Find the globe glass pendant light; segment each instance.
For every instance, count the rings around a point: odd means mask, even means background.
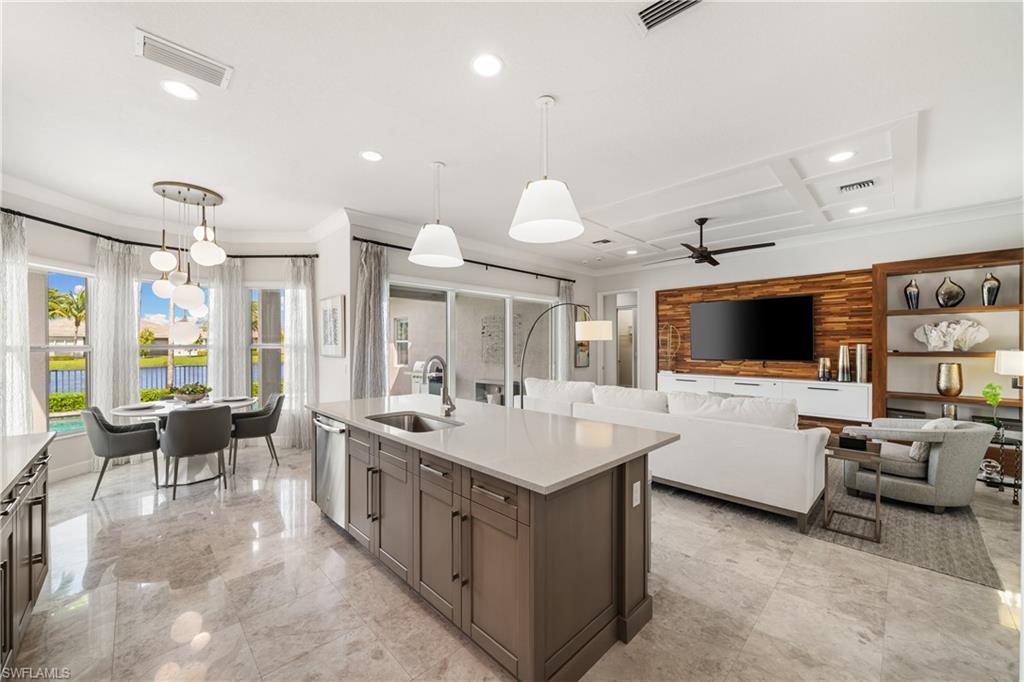
[[[571,240],[583,234],[584,227],[567,186],[563,182],[548,178],[548,110],[556,103],[553,97],[546,95],[535,101],[542,111],[542,179],[529,182],[523,191],[509,230],[510,238],[529,243],[553,243]]]
[[[194,343],[199,338],[201,331],[198,325],[192,321],[184,318],[175,322],[170,326],[169,333],[172,343],[176,345],[189,345]]]
[[[186,281],[183,285],[176,287],[173,292],[171,299],[176,306],[190,311],[199,307],[205,304],[205,297],[203,291],[197,285],[192,283],[191,278],[191,267],[189,262],[188,269],[188,273]]]
[[[166,230],[162,229],[161,248],[151,253],[149,259],[152,266],[157,270],[164,273],[169,272],[175,268],[177,261],[174,254],[167,250],[166,245]]]
[[[173,286],[177,287],[182,285],[187,281],[187,276],[180,266],[180,262],[182,257],[181,250],[179,248],[177,254],[177,265],[176,269],[168,274],[168,279]]]
[[[170,299],[175,288],[175,285],[171,283],[166,272],[162,274],[160,279],[153,282],[152,286],[152,290],[155,296],[162,299]]]
[[[440,223],[440,171],[445,165],[441,162],[434,162],[434,210],[435,222],[425,224],[421,227],[408,258],[414,264],[430,267],[443,268],[452,268],[462,266],[464,262],[458,242],[452,227]]]
[[[205,318],[209,314],[209,310],[208,305],[204,304],[190,311],[195,319],[200,319]]]
[[[202,222],[198,227],[202,227],[202,238],[194,242],[190,249],[190,253],[192,260],[203,266],[213,266],[223,263],[226,255],[224,251],[213,241],[213,236],[211,231],[207,224],[204,205],[202,208]]]

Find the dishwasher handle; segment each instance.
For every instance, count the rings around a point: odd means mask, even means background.
[[[340,434],[344,432],[344,428],[332,426],[324,423],[314,417],[313,421],[315,426],[323,430],[331,433]]]

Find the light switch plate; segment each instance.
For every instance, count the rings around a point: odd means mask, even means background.
[[[632,494],[632,506],[635,507],[639,506],[641,502],[641,488],[640,481],[636,481],[633,485]]]

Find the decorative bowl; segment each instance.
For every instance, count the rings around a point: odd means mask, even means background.
[[[204,399],[208,397],[209,393],[195,394],[186,394],[176,393],[174,397],[178,400],[187,403],[194,403]]]

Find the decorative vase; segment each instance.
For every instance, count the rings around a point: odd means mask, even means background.
[[[820,357],[818,364],[818,381],[831,381],[831,360],[827,357]]]
[[[919,300],[920,290],[915,279],[911,279],[909,283],[904,288],[904,294],[908,309],[919,309]]]
[[[855,380],[859,383],[868,383],[868,365],[867,344],[859,343],[855,347]]]
[[[951,419],[956,420],[958,417],[958,411],[957,404],[953,403],[942,403],[942,417]]]
[[[963,378],[962,365],[959,363],[939,363],[937,371],[937,381],[936,385],[938,393],[943,396],[950,397],[955,397],[960,395],[963,389]]]
[[[995,306],[1002,282],[990,272],[986,276],[981,285],[982,291],[982,304],[985,306]]]
[[[175,394],[174,397],[178,400],[182,402],[189,403],[195,403],[206,398],[209,395],[205,393],[203,394]]]
[[[945,308],[958,306],[964,299],[966,293],[964,288],[952,281],[950,277],[946,276],[935,292],[935,297],[939,307]]]
[[[840,344],[838,352],[837,375],[837,381],[842,382],[851,382],[851,372],[849,346],[846,344]]]

